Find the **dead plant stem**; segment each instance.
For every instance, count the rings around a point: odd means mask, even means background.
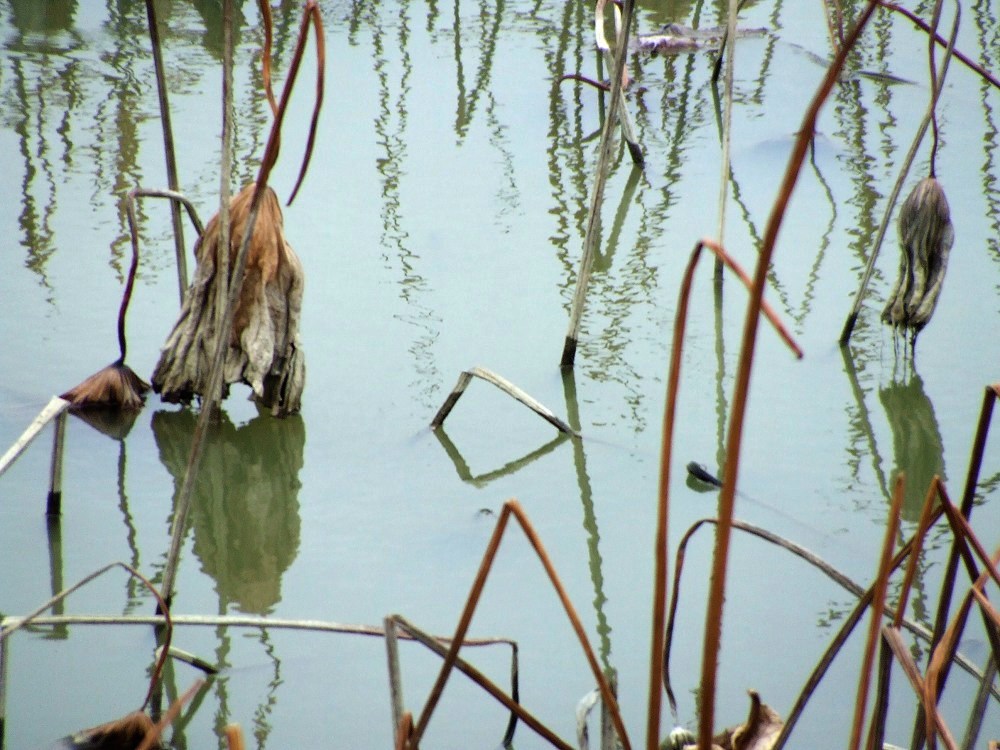
[[[443,691],[448,678],[456,662],[458,651],[462,645],[510,517],[515,517],[543,565],[577,636],[602,696],[612,714],[612,719],[624,750],[630,750],[631,746],[616,700],[591,648],[580,620],[535,530],[517,501],[512,498],[504,504],[468,597],[450,646],[440,671],[409,740],[410,747],[417,747]]]
[[[740,266],[728,256],[721,244],[702,239],[692,251],[681,284],[672,340],[667,393],[663,420],[654,555],[655,561],[647,725],[647,750],[656,750],[660,741],[659,734],[662,699],[662,667],[665,649],[664,637],[667,584],[667,557],[670,469],[675,418],[679,387],[681,362],[690,296],[694,272],[703,249],[708,249],[715,254],[718,263],[730,268],[746,286],[750,287],[750,280]],[[762,301],[761,309],[791,349],[801,358],[802,353],[771,307]]]
[[[1000,88],[1000,81],[987,70],[956,48],[952,53],[954,57],[994,87]],[[901,14],[908,19],[916,26],[926,33],[931,33],[931,27],[910,10],[895,3],[884,0],[879,0],[880,6],[884,8]],[[938,46],[946,47],[948,43],[947,39],[935,33],[931,36]]]
[[[154,0],[145,1],[154,64],[164,142],[168,187],[173,191],[179,191],[179,186],[168,96],[165,79],[158,27],[154,4]],[[187,288],[187,264],[182,222],[179,207],[171,201],[171,213],[174,235],[179,288],[180,302],[183,303]]]
[[[1000,384],[985,386],[979,419],[973,442],[960,511],[963,517],[970,519],[995,403],[1000,396]],[[941,639],[947,624],[955,583],[960,553],[960,542],[955,538],[944,570],[930,647],[932,652]],[[915,748],[922,747],[924,740],[925,717],[922,706],[918,708],[910,747]]]
[[[897,476],[893,493],[878,570],[875,582],[871,611],[871,621],[868,638],[864,652],[849,746],[850,750],[859,750],[867,707],[871,673],[882,624],[888,581],[892,568],[893,548],[900,521],[900,513],[904,494],[905,478],[902,473]]]
[[[571,308],[569,328],[565,340],[561,360],[561,367],[574,366],[581,318],[598,239],[600,213],[609,164],[614,143],[614,133],[619,111],[619,101],[622,96],[622,76],[628,52],[628,44],[634,9],[634,0],[625,0],[621,32],[618,36],[614,67],[612,71],[610,100],[607,114],[602,130],[594,181],[592,188],[582,253],[577,275],[577,281]]]
[[[698,737],[698,750],[710,750],[714,726],[716,682],[723,615],[726,575],[743,429],[758,322],[768,270],[770,266],[782,220],[815,130],[820,110],[838,78],[848,53],[853,47],[876,7],[876,0],[869,0],[826,74],[804,117],[770,216],[765,231],[747,309],[729,427],[723,485],[719,500],[719,526],[716,537],[707,610],[700,686],[701,706]]]

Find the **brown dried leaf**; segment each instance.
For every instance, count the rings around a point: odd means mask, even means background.
[[[761,701],[759,694],[753,690],[748,690],[751,703],[746,722],[734,728],[725,730],[713,739],[712,750],[771,750],[783,727],[783,722],[779,715],[769,706]],[[697,745],[685,745],[685,750],[697,750]]]

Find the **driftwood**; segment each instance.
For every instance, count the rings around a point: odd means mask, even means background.
[[[223,374],[222,397],[228,395],[229,384],[241,382],[251,386],[253,398],[279,416],[299,412],[305,377],[305,362],[298,335],[304,280],[301,264],[284,236],[282,214],[275,193],[268,187],[262,201],[249,247],[246,271],[229,338]],[[224,283],[218,273],[220,220],[212,218],[195,248],[197,267],[178,320],[165,344],[152,378],[153,389],[166,401],[188,403],[196,396],[206,397],[211,358],[215,348],[227,290],[218,288]],[[251,183],[230,201],[231,229],[229,259],[222,259],[223,267],[229,269],[242,242],[255,187]]]

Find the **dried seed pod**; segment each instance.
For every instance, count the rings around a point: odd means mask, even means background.
[[[915,335],[928,323],[933,312],[943,283],[949,254],[954,241],[954,234],[948,203],[940,183],[934,177],[927,177],[917,184],[901,208],[899,223],[901,250],[899,275],[882,315],[882,320],[894,326],[911,329]]]

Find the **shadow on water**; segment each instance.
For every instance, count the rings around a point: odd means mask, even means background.
[[[191,519],[194,536],[193,549],[202,566],[202,570],[215,580],[222,612],[231,603],[245,613],[268,614],[281,599],[281,578],[298,553],[300,526],[298,492],[300,488],[299,473],[302,467],[305,436],[304,422],[298,415],[277,421],[264,413],[237,428],[223,412],[210,431],[197,479]],[[190,410],[156,412],[151,421],[161,461],[174,479],[175,498],[182,484],[197,414]]]

